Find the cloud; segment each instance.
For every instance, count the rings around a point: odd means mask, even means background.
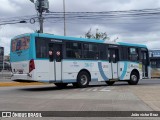
[[[20,7],[19,6],[15,6],[17,5],[13,2],[10,2],[10,0],[1,0],[0,9],[1,7],[1,13],[4,13],[2,12],[7,13],[12,13],[10,14],[16,13],[19,9],[20,11]]]
[[[1,37],[7,37],[5,36],[10,37],[12,37],[17,35],[27,33],[32,32],[34,31],[30,28],[26,26],[22,25],[23,26],[19,25],[20,26],[16,25],[7,25],[2,27],[1,28],[0,33]]]
[[[108,18],[99,19],[99,18],[88,21],[83,19],[73,20],[66,19],[66,32],[68,36],[72,36],[79,37],[83,36],[91,27],[94,32],[98,28],[100,32],[107,32],[108,36],[113,40],[118,37],[118,41],[146,44],[150,48],[160,48],[159,43],[159,38],[160,34],[159,32],[160,28],[159,23],[160,15],[152,15],[154,16],[144,17],[140,16],[136,17],[118,17],[114,19]],[[160,0],[81,0],[79,3],[75,0],[65,0],[66,6],[66,11],[75,12],[88,11],[92,12],[101,11],[116,11],[137,9],[156,8],[160,8]],[[30,2],[30,0],[1,0],[0,9],[1,7],[0,17],[6,18],[21,16],[32,15],[36,15],[35,7],[33,3]],[[5,54],[9,54],[9,50],[10,39],[17,35],[29,32],[33,32],[39,29],[39,24],[37,23],[35,24],[20,24],[1,26],[0,29],[0,46],[5,46]],[[45,20],[44,27],[44,32],[53,34],[62,35],[64,34],[63,18],[54,22],[57,19],[49,19]],[[50,6],[50,11],[55,12],[63,12],[63,0],[49,0]]]
[[[3,46],[5,49],[5,54],[8,55],[10,50],[10,44],[11,38],[13,38],[15,36],[20,35],[18,34],[30,33],[34,31],[30,28],[22,25],[16,26],[18,25],[5,25],[7,26],[2,26],[0,30],[0,36],[1,34],[0,42],[0,46]]]
[[[5,53],[3,54],[8,55],[10,51],[10,38],[5,37],[1,37],[0,42],[1,43],[0,46],[4,46],[4,51]]]

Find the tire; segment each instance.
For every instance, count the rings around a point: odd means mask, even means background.
[[[111,86],[116,82],[114,81],[106,81],[106,83],[110,86]]]
[[[88,86],[89,85],[90,77],[88,73],[84,71],[83,71],[79,73],[77,77],[77,83],[74,83],[74,85],[80,88],[84,88]]]
[[[137,85],[139,81],[139,77],[137,72],[132,72],[130,76],[130,81],[129,79],[128,84],[133,85]]]
[[[53,83],[59,88],[65,88],[68,84],[69,83]]]

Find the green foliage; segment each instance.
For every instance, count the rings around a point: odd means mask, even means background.
[[[99,29],[96,29],[96,33],[94,34],[93,34],[91,29],[86,33],[85,34],[85,38],[92,39],[105,40],[109,39],[108,40],[110,39],[105,31],[103,34],[103,32],[99,32]]]

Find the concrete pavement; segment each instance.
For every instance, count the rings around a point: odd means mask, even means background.
[[[132,86],[125,83],[117,83],[113,86],[108,86],[103,83],[97,84],[93,84],[86,88],[81,89],[70,86],[65,89],[59,89],[52,84],[47,85],[33,86],[28,86],[6,87],[0,87],[0,111],[160,111],[160,95],[159,97],[160,89],[160,80],[143,80],[137,85]],[[145,119],[149,120],[154,119],[159,119],[157,118],[119,118],[125,120],[132,119],[130,120]],[[75,118],[59,118],[61,119],[67,119],[71,120]],[[118,119],[116,118],[104,118],[111,120]],[[87,120],[92,118],[82,118]],[[97,118],[93,118],[91,119],[97,120]],[[58,118],[52,118],[54,119],[58,119]],[[81,118],[76,118],[77,120]],[[51,118],[47,118],[48,119],[53,119]]]

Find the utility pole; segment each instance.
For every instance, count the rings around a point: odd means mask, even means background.
[[[42,15],[43,11],[42,4],[42,0],[39,0],[39,19],[40,27],[40,31],[38,32],[43,33],[43,16]]]
[[[43,12],[48,12],[49,10],[49,1],[47,0],[37,0],[35,4],[35,7],[39,14],[38,17],[39,15],[39,20],[40,28],[39,32],[42,33],[43,33],[43,22],[44,24]],[[30,0],[30,1],[34,3],[34,0]]]
[[[65,0],[63,0],[63,6],[64,18],[64,36],[66,36],[66,22],[65,9]]]

